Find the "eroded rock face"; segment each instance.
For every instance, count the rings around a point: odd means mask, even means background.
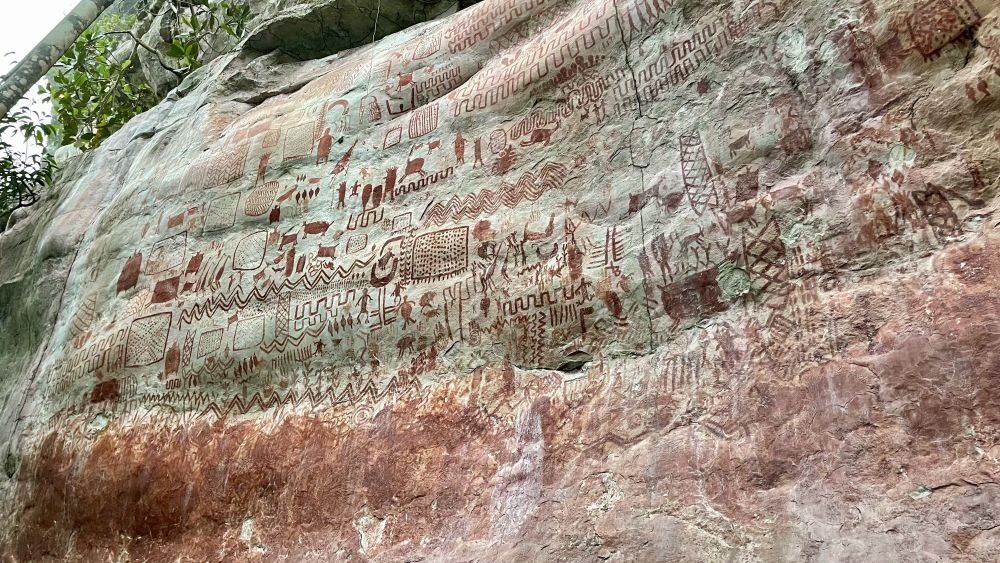
[[[453,0],[245,0],[253,16],[247,23],[246,37],[240,46],[251,56],[272,52],[298,60],[315,59],[363,45],[409,27],[457,11],[460,1]],[[165,4],[164,0],[144,2],[144,10],[132,3],[117,2],[113,10],[140,16],[140,20],[132,31],[142,37],[144,44],[159,52],[159,59],[144,48],[137,49],[133,41],[126,39],[123,45],[123,53],[136,51],[143,75],[155,92],[167,93],[179,84],[180,76],[164,67],[160,60],[166,59],[177,17]],[[231,50],[238,41],[221,29],[204,38],[200,61],[205,63]],[[479,0],[467,0],[470,5]]]
[[[737,2],[489,0],[455,15],[406,30],[359,50],[308,62],[236,54],[217,60],[95,152],[70,163],[51,199],[0,237],[4,451],[2,553],[15,560],[237,560],[996,561],[1000,555],[997,471],[1000,361],[1000,238],[996,230],[1000,11],[987,1]]]

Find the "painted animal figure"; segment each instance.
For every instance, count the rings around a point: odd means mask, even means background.
[[[724,311],[729,307],[721,298],[721,291],[716,281],[717,271],[715,267],[695,273],[685,280],[667,285],[658,285],[661,296],[661,302],[665,312],[674,322],[669,330],[675,330],[684,319],[696,318],[702,315]]]
[[[520,146],[527,146],[540,143],[544,146],[548,145],[552,135],[558,128],[558,123],[553,128],[537,128],[532,131],[529,138],[522,141]]]
[[[408,335],[402,338],[397,342],[398,354],[397,359],[401,359],[406,352],[412,353],[414,350],[414,341],[413,337]]]
[[[281,242],[279,245],[279,250],[282,250],[286,244],[294,246],[297,242],[298,237],[298,233],[282,235]]]
[[[628,326],[628,320],[625,315],[623,303],[620,297],[612,290],[603,290],[598,292],[598,296],[602,299],[607,309],[615,319],[616,324],[620,326]]]
[[[422,295],[419,301],[421,307],[432,307],[434,299],[436,296],[436,292],[432,291],[428,291]]]
[[[689,298],[690,294],[680,293],[676,293],[674,287],[669,287],[658,285],[661,295],[661,303],[664,308],[664,312],[671,318],[673,322],[669,330],[676,330],[679,326],[681,321],[687,318],[694,316],[697,312],[697,303],[691,303]]]
[[[398,84],[396,90],[397,93],[401,91],[404,87],[409,85],[413,83],[413,77],[412,73],[399,74]]]
[[[321,258],[336,258],[336,245],[332,246],[327,246],[319,245],[318,253],[317,256]]]
[[[411,174],[417,174],[421,177],[425,177],[426,173],[423,168],[425,160],[424,158],[418,157],[414,158],[412,157],[413,149],[423,145],[419,144],[412,148],[411,147],[410,155],[407,160],[404,171],[404,173],[400,179],[401,181]]]
[[[551,213],[550,219],[544,231],[538,232],[529,230],[528,225],[525,225],[523,232],[523,242],[542,240],[552,236],[554,229],[554,221],[555,215]]]
[[[544,240],[550,238],[554,232],[554,220],[555,216],[553,213],[544,231],[537,232],[528,229],[528,225],[525,225],[521,239],[518,243],[517,250],[522,264],[526,264],[527,261],[525,249],[526,242],[534,242]]]
[[[750,131],[747,131],[745,134],[729,144],[730,156],[734,156],[736,152],[742,149],[746,148],[750,146]]]
[[[628,211],[629,215],[639,212],[650,200],[659,196],[659,184],[658,184],[642,192],[634,194],[629,194],[629,202]]]
[[[304,229],[305,235],[314,234],[325,235],[331,224],[325,221],[317,221],[304,224]]]
[[[686,253],[691,252],[699,265],[703,264],[699,251],[704,252],[704,265],[710,264],[710,246],[705,241],[703,227],[699,227],[699,231],[683,237],[680,241],[680,248],[682,253]]]

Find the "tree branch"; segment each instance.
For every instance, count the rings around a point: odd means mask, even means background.
[[[131,37],[135,43],[151,53],[155,56],[159,64],[165,69],[171,72],[180,79],[184,79],[184,74],[178,70],[167,65],[163,60],[159,52],[139,39],[132,31],[127,30],[125,31],[111,31],[100,34],[100,36],[113,35],[127,35]]]
[[[17,64],[13,70],[3,77],[0,87],[0,118],[6,115],[33,85],[37,83],[74,43],[81,33],[95,21],[116,0],[81,0],[73,10],[58,24]]]

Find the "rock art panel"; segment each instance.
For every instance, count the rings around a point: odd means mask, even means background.
[[[165,347],[168,341],[172,313],[159,313],[157,314],[135,319],[129,328],[125,359],[126,367],[145,366],[164,359]]]
[[[999,560],[997,502],[1000,236],[997,232],[1000,132],[1000,10],[981,0],[847,1],[833,6],[794,0],[677,3],[670,0],[487,0],[350,51],[310,61],[246,51],[223,56],[193,75],[182,90],[62,174],[56,194],[0,236],[0,369],[3,471],[0,555],[12,560],[148,560],[708,561]],[[286,38],[290,15],[267,28]]]

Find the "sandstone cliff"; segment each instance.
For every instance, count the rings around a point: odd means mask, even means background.
[[[262,35],[206,66],[97,150],[69,162],[47,200],[0,235],[0,507],[0,552],[5,560],[154,561],[995,561],[1000,559],[1000,327],[997,189],[1000,184],[1000,8],[986,0],[727,1],[643,0],[487,0],[475,6],[338,54],[262,52],[294,41],[294,20],[272,44]]]

